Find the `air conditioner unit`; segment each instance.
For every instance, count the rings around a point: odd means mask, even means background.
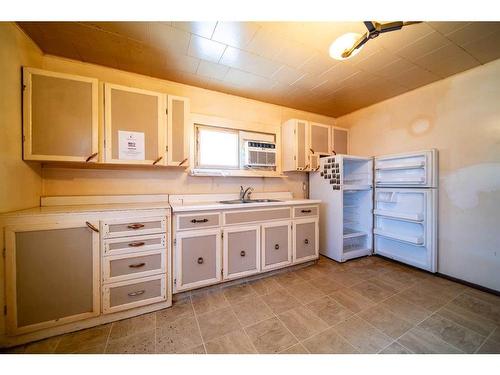
[[[271,168],[276,166],[276,144],[272,142],[258,141],[248,140],[244,142],[244,167],[250,168],[259,167],[259,168],[264,167]]]

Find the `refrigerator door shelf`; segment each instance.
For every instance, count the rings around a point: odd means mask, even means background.
[[[424,151],[375,157],[375,182],[377,186],[388,186],[427,187],[437,187],[437,151],[434,149]]]
[[[407,243],[418,246],[424,246],[424,238],[421,236],[413,236],[405,235],[394,233],[387,232],[379,229],[374,229],[374,234],[388,238],[394,240]]]

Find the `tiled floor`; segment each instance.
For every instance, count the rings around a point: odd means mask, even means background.
[[[341,264],[323,258],[315,265],[235,286],[221,286],[210,290],[194,291],[186,295],[169,309],[37,342],[9,350],[20,353],[293,353],[500,353],[500,298],[378,257],[368,257]]]

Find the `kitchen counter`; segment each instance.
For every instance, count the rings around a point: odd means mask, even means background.
[[[244,203],[228,204],[220,203],[220,201],[238,199],[239,194],[204,194],[182,195],[171,195],[169,200],[172,208],[172,213],[194,211],[215,210],[248,209],[262,207],[270,207],[283,206],[300,205],[317,204],[321,203],[321,200],[305,199],[293,199],[292,194],[288,192],[273,192],[271,193],[252,193],[252,199],[276,199],[280,202],[266,202]]]

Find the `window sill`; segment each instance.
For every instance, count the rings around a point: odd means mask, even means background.
[[[242,170],[232,170],[210,169],[196,169],[194,168],[189,170],[189,175],[197,177],[256,177],[279,178],[287,178],[288,176],[279,173],[275,171],[264,171]]]

